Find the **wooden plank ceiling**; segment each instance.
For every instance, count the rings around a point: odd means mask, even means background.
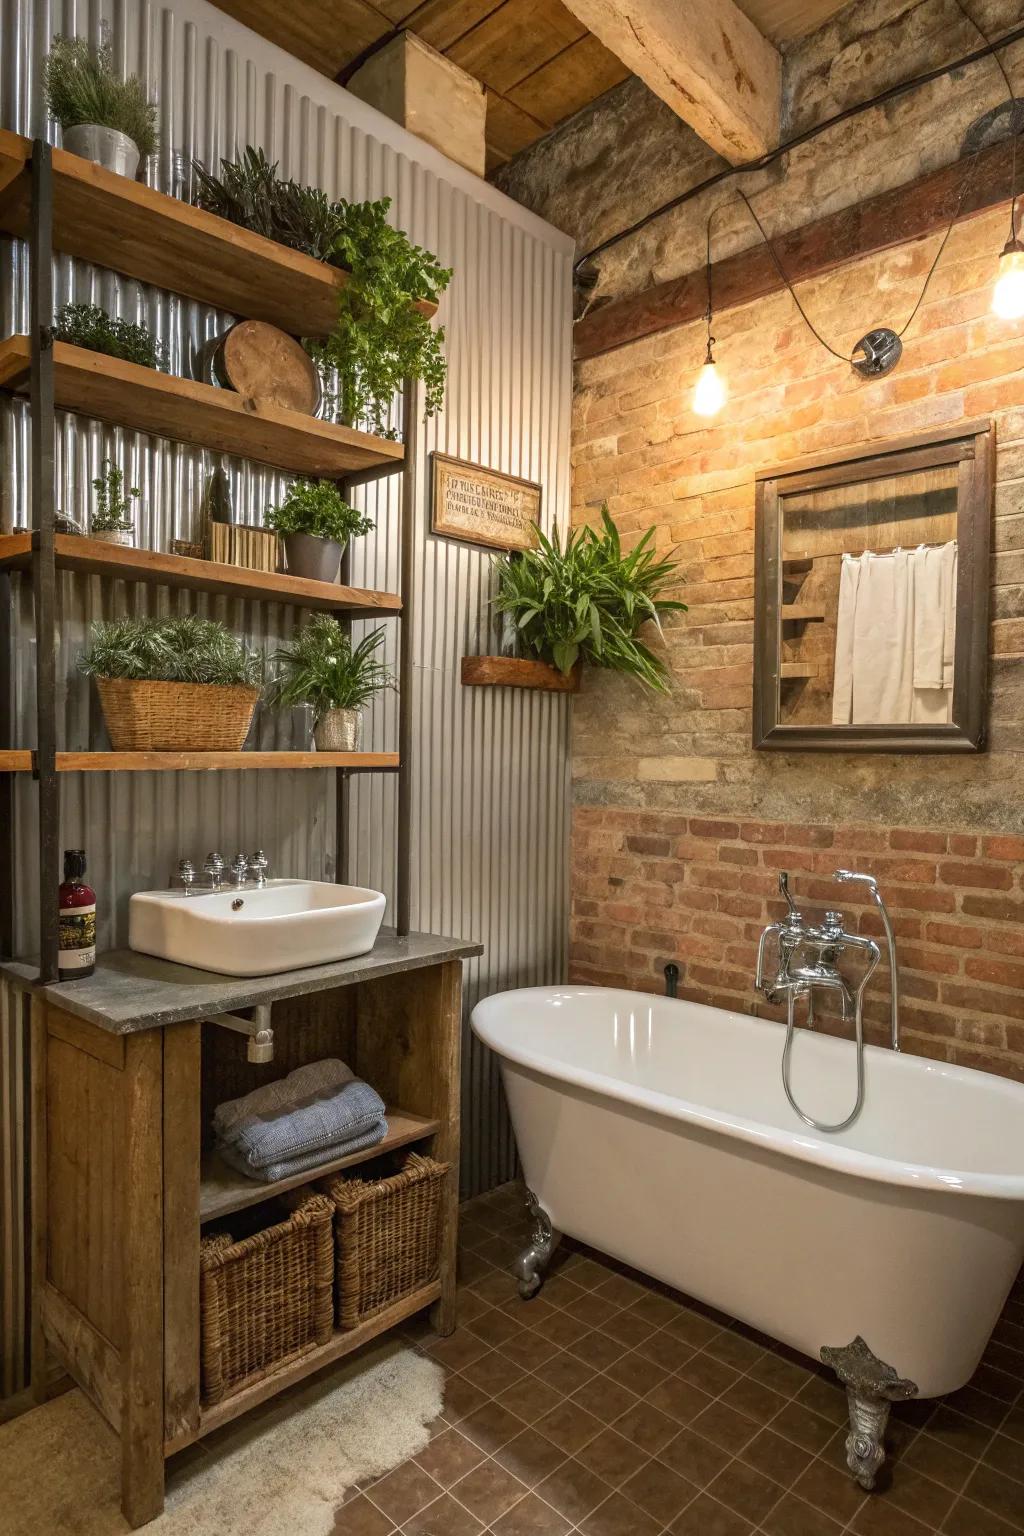
[[[368,52],[399,30],[409,29],[483,83],[487,89],[487,165],[491,171],[628,76],[628,70],[557,0],[288,0],[214,0],[219,8],[319,71],[343,82]],[[824,23],[846,0],[738,0],[739,7],[775,42],[791,40]]]

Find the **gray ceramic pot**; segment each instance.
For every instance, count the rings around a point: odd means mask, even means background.
[[[134,179],[138,169],[140,155],[137,146],[129,136],[115,129],[96,124],[82,124],[63,131],[63,146],[68,152],[78,155],[130,179]]]
[[[308,534],[292,533],[283,536],[288,573],[295,576],[330,583],[337,582],[339,575],[341,558],[344,546],[336,541],[318,538]]]
[[[324,751],[354,752],[360,749],[362,717],[361,711],[354,709],[335,708],[326,711],[317,722],[314,731],[314,739],[317,750]]]

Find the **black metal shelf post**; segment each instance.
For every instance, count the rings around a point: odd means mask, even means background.
[[[55,442],[53,324],[53,187],[51,147],[39,138],[33,143],[30,254],[31,401],[32,567],[36,653],[36,706],[37,742],[33,763],[38,791],[40,981],[46,983],[58,980],[59,930],[57,891],[60,878],[60,793],[56,765],[56,571],[54,533],[55,517]]]

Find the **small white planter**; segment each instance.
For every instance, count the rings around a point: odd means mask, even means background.
[[[125,133],[102,125],[82,124],[63,131],[63,147],[69,152],[85,158],[129,179],[135,179],[141,155],[134,141]]]
[[[314,729],[314,740],[316,748],[321,751],[354,752],[360,750],[362,718],[361,710],[336,708],[327,710],[319,719]]]
[[[92,530],[89,537],[97,541],[114,544],[124,547],[134,547],[135,541],[135,535],[133,530]]]

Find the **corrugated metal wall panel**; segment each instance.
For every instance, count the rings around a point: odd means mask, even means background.
[[[145,0],[51,4],[43,0],[1,0],[0,125],[33,134],[48,131],[37,81],[50,38],[57,31],[96,36],[106,20],[122,65],[146,76],[159,94],[163,147],[148,174],[164,190],[177,190],[182,155],[211,165],[249,143],[259,143],[287,174],[349,198],[392,196],[397,223],[456,270],[441,310],[451,375],[445,413],[425,428],[423,445],[542,482],[546,522],[568,514],[571,245],[565,238],[338,88],[199,0],[164,6]],[[414,926],[480,939],[487,953],[466,968],[467,1008],[487,991],[561,978],[565,961],[569,702],[527,693],[460,689],[459,659],[492,639],[487,553],[429,536],[429,461],[424,454],[417,499],[414,816]],[[101,898],[100,943],[124,943],[130,891],[163,882],[180,854],[265,846],[276,870],[316,878],[333,876],[334,801],[332,776],[310,773],[69,776],[63,781],[63,842],[86,847]],[[116,457],[142,491],[141,542],[161,549],[194,530],[211,455],[64,414],[58,418],[57,465],[61,508],[82,517],[90,481],[104,456]],[[73,665],[91,620],[116,610],[210,612],[271,650],[294,628],[295,611],[64,575],[61,585],[62,746],[102,745],[98,707]],[[91,301],[146,324],[168,343],[173,372],[193,372],[200,349],[231,317],[60,257],[56,264],[56,302]],[[463,1188],[473,1193],[511,1175],[515,1156],[494,1065],[466,1034]],[[392,892],[395,830],[394,782],[377,776],[353,779],[347,792],[351,878]],[[352,581],[392,589],[398,580],[399,489],[391,480],[361,493],[378,529],[353,552]],[[27,406],[9,401],[0,410],[0,528],[25,525],[29,503]],[[19,783],[19,950],[32,950],[36,913],[34,789]],[[7,1088],[21,1070],[20,1044],[4,1015],[2,1076],[6,1122],[0,1173],[18,1179],[22,1126]],[[255,520],[282,484],[280,476],[227,459],[236,521]],[[34,737],[30,594],[20,582],[16,688],[22,745]],[[27,271],[24,247],[4,243],[0,320],[4,334],[27,325]],[[367,737],[375,746],[396,743],[396,699],[388,695],[372,713]],[[260,715],[260,745],[301,745],[301,722]],[[4,1270],[15,1258],[5,1221]]]

